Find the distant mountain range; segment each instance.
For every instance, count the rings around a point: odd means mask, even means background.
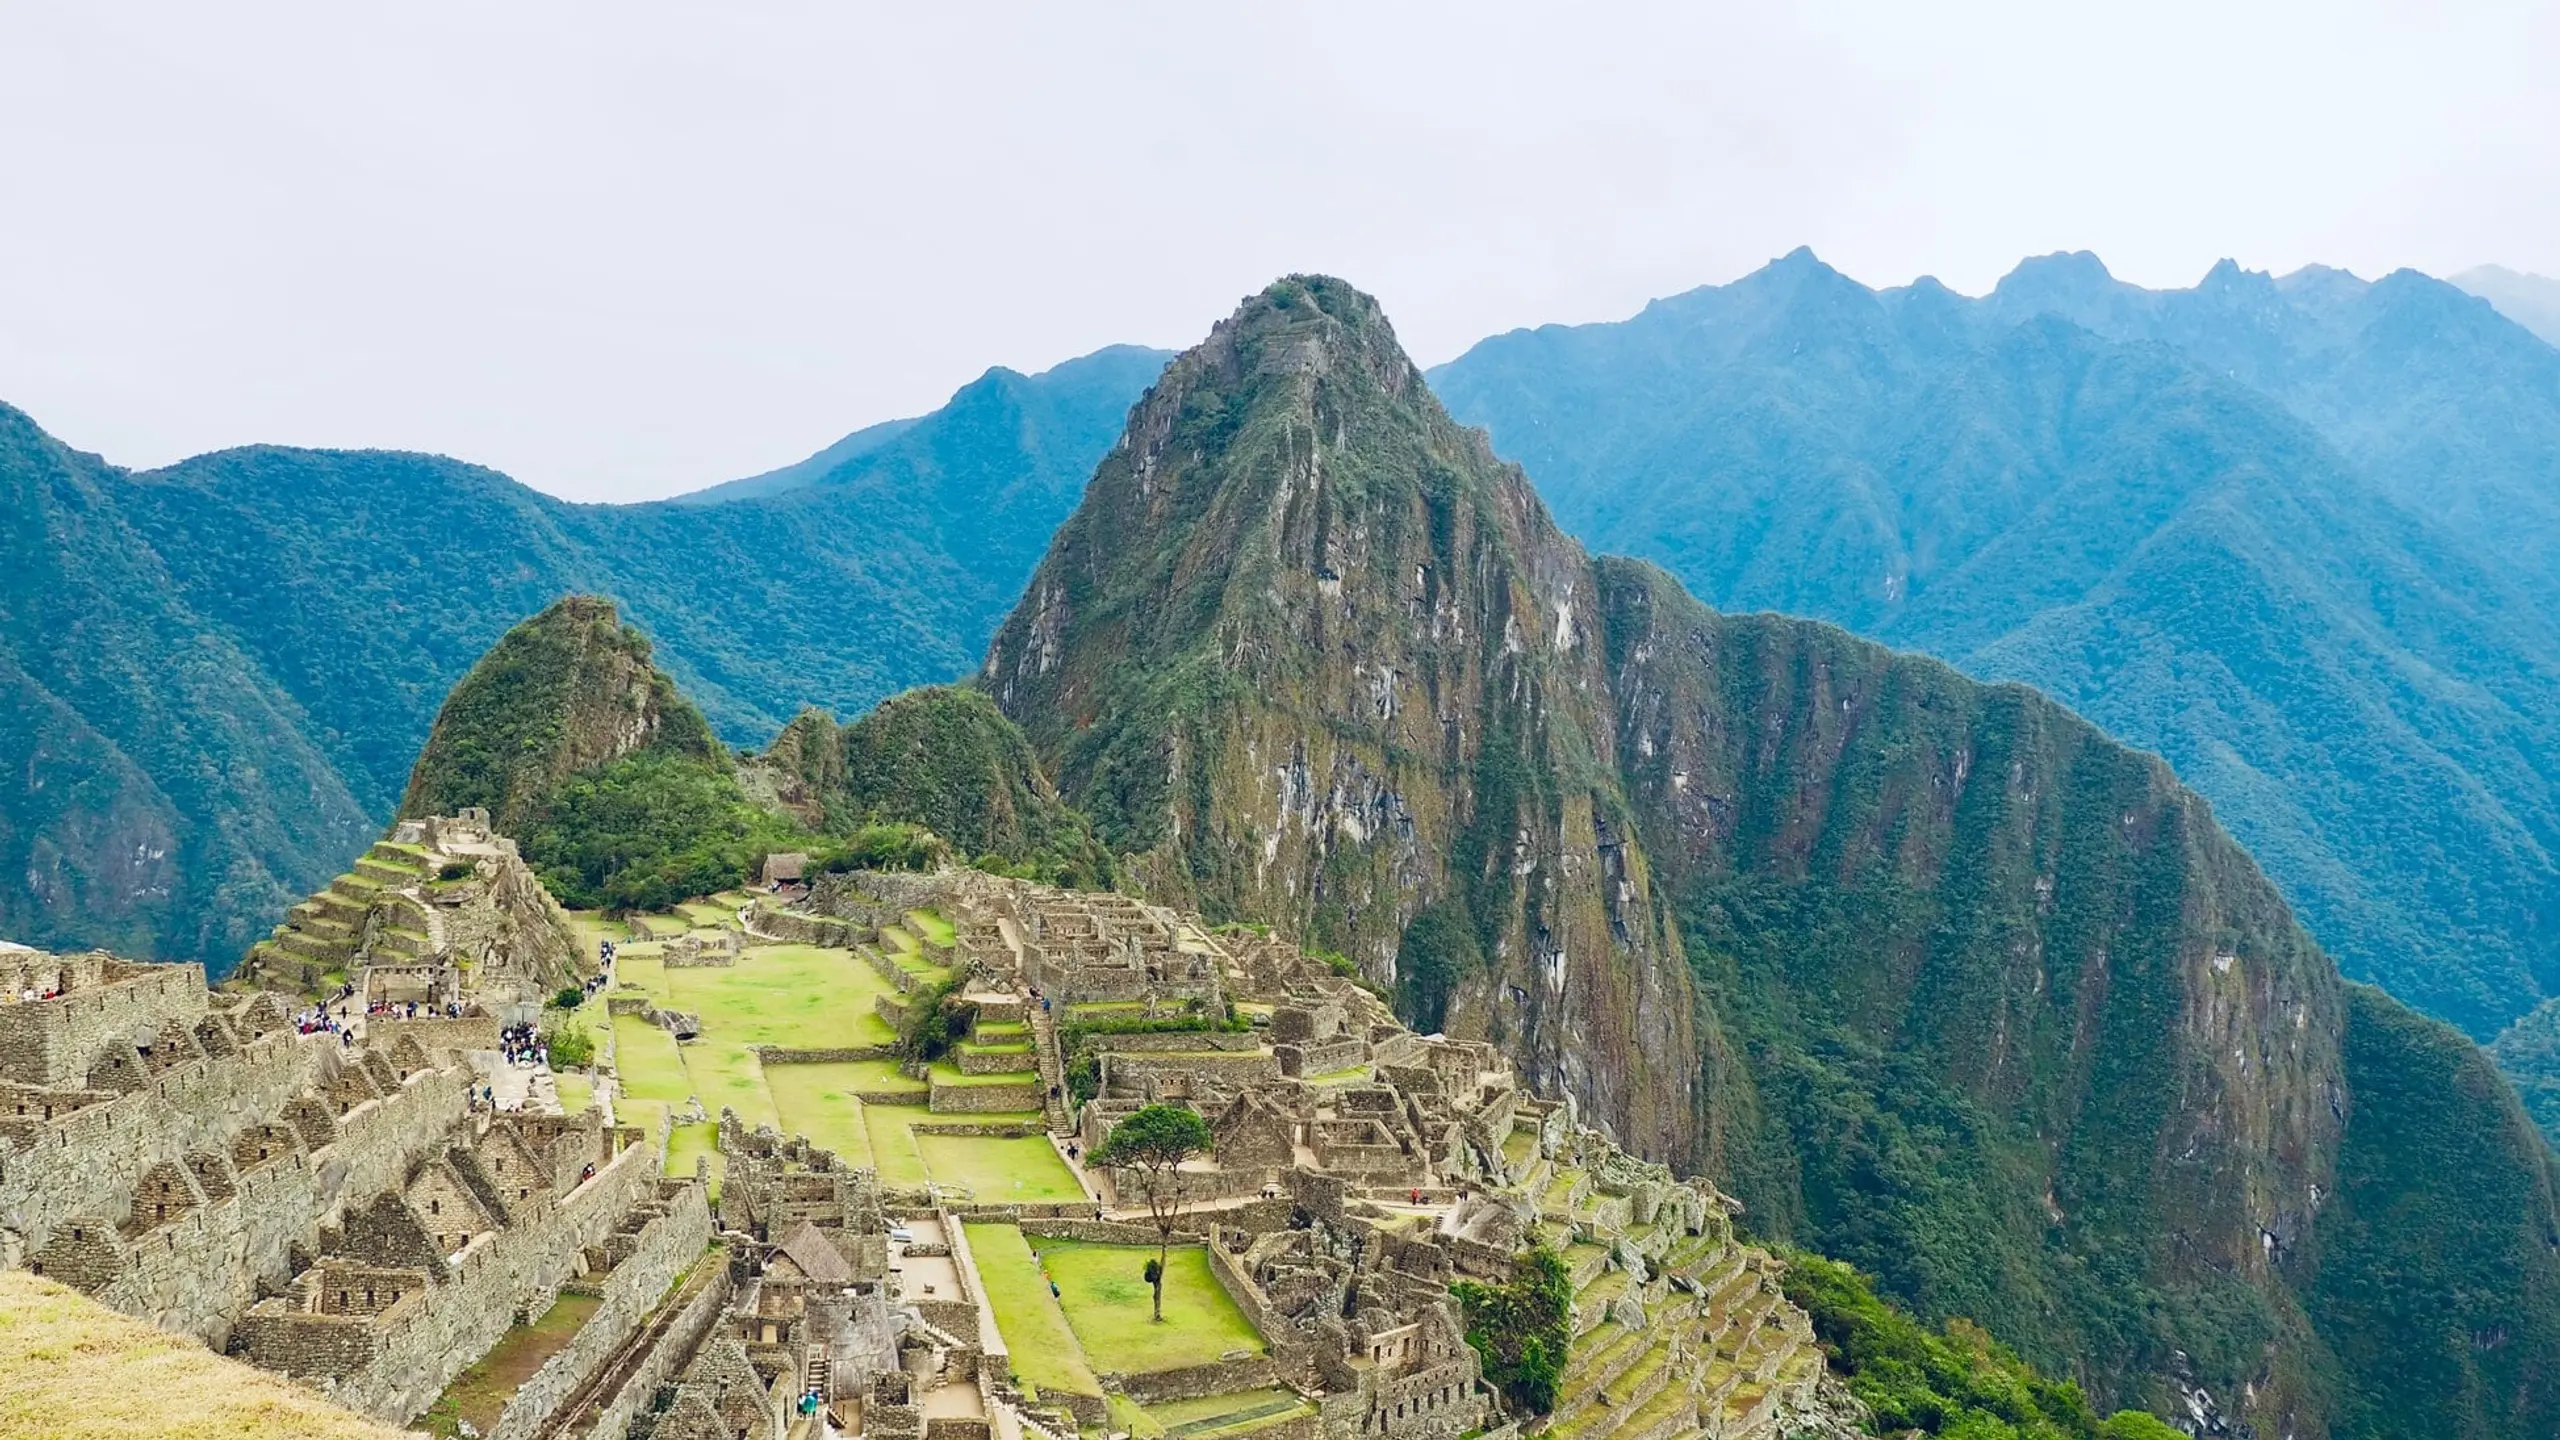
[[[2560,345],[2560,281],[2532,273],[2522,273],[2497,265],[2482,265],[2450,276],[2448,282],[2469,293],[2491,302],[2500,312],[2554,345]]]
[[[2483,269],[2457,277],[2514,315],[2414,273],[2367,282],[2316,267],[2279,280],[2223,265],[2191,291],[2124,286],[2088,255],[2032,260],[1979,301],[1930,284],[1870,291],[1799,252],[1742,281],[1660,301],[1629,322],[1497,336],[1430,377],[1460,419],[1484,424],[1580,539],[1663,563],[1712,605],[1803,613],[2043,689],[2175,765],[2259,858],[2346,967],[2485,1039],[2560,988],[2560,354],[2521,328],[2550,282]],[[651,505],[576,506],[440,456],[251,447],[138,474],[68,449],[0,406],[0,503],[14,563],[0,579],[0,761],[0,934],[227,963],[294,898],[338,871],[391,812],[441,695],[510,624],[572,590],[613,596],[729,744],[763,744],[807,701],[849,717],[901,688],[965,676],[1167,353],[1117,346],[1032,377],[994,369],[930,416],[869,426],[799,463]]]
[[[2279,279],[2221,264],[2194,289],[2153,292],[2118,282],[2085,253],[2028,261],[1980,300],[1924,282],[1873,291],[1799,251],[1740,281],[1655,302],[1629,321],[1505,334],[1431,373],[1450,409],[1527,467],[1563,524],[1591,544],[1660,561],[1713,606],[1809,615],[1949,659],[1973,675],[2031,682],[2130,742],[2165,755],[2254,853],[2344,967],[2487,1039],[2560,987],[2560,350],[2455,287],[2406,271],[2370,283],[2317,267]]]
[[[665,503],[571,506],[482,468],[431,455],[249,447],[136,473],[55,442],[27,415],[0,405],[0,499],[8,559],[0,578],[0,936],[37,944],[94,945],[225,968],[293,902],[340,870],[390,816],[441,699],[474,660],[513,624],[571,590],[608,594],[662,643],[662,659],[730,744],[764,743],[806,702],[855,715],[892,692],[966,674],[1164,353],[1117,346],[1035,376],[993,369],[931,415],[862,431],[802,464]]]

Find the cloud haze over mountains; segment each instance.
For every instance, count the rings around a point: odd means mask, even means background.
[[[1873,284],[1930,274],[1977,294],[2020,254],[2085,245],[2145,284],[2180,284],[2226,253],[2254,268],[2459,269],[2485,260],[2560,275],[2560,88],[2549,84],[2560,11],[2507,4],[2073,7],[2029,4],[1761,6],[1312,5],[1154,9],[606,6],[205,7],[18,5],[0,51],[0,125],[29,222],[0,234],[0,393],[75,445],[145,467],[240,443],[398,447],[471,457],[557,496],[646,499],[773,467],[861,424],[922,413],[991,363],[1031,371],[1112,342],[1184,344],[1270,275],[1310,266],[1356,277],[1383,297],[1425,363],[1515,325],[1625,315],[1649,297],[1740,274],[1801,242]]]

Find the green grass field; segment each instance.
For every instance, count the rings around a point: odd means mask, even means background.
[[[1056,1203],[1081,1201],[1089,1198],[1048,1140],[1038,1135],[1015,1138],[967,1137],[919,1134],[912,1137],[928,1175],[938,1183],[968,1186],[974,1200],[981,1203]]]
[[[1234,1349],[1262,1353],[1264,1341],[1210,1273],[1204,1246],[1177,1246],[1170,1252],[1165,1289],[1165,1321],[1152,1320],[1151,1289],[1143,1277],[1144,1263],[1155,1254],[1151,1247],[1088,1244],[1059,1240],[1039,1241],[1041,1258],[1060,1287],[1065,1318],[1087,1356],[1108,1356],[1107,1369],[1141,1373],[1207,1363]]]
[[[864,1118],[879,1179],[884,1186],[920,1187],[932,1179],[910,1126],[927,1113],[920,1107],[873,1105],[864,1107]]]
[[[1090,1395],[1102,1394],[1101,1387],[1059,1305],[1051,1296],[1021,1231],[1015,1225],[965,1223],[964,1228],[986,1297],[1010,1354],[1016,1376],[1044,1390]]]
[[[847,1062],[843,1063],[778,1065],[763,1069],[763,1079],[780,1117],[780,1128],[830,1150],[850,1165],[867,1165],[874,1162],[859,1091],[866,1088],[869,1069],[889,1066],[890,1062]]]

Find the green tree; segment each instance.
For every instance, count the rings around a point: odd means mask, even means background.
[[[1572,1336],[1572,1288],[1569,1271],[1556,1253],[1541,1243],[1517,1257],[1512,1277],[1498,1286],[1463,1280],[1451,1288],[1467,1319],[1466,1339],[1482,1356],[1485,1379],[1501,1391],[1514,1410],[1524,1416],[1551,1412]]]
[[[1196,1111],[1173,1105],[1151,1104],[1121,1121],[1089,1156],[1092,1162],[1137,1178],[1159,1236],[1159,1254],[1148,1276],[1153,1292],[1153,1319],[1162,1322],[1163,1278],[1172,1232],[1188,1200],[1187,1182],[1179,1167],[1209,1151],[1214,1141],[1206,1121]]]

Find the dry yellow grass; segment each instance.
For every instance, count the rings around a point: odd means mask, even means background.
[[[214,1354],[196,1342],[100,1306],[65,1286],[24,1272],[0,1271],[0,1434],[15,1440],[232,1440],[249,1435],[264,1440],[398,1440],[409,1433],[351,1412],[281,1377]]]

